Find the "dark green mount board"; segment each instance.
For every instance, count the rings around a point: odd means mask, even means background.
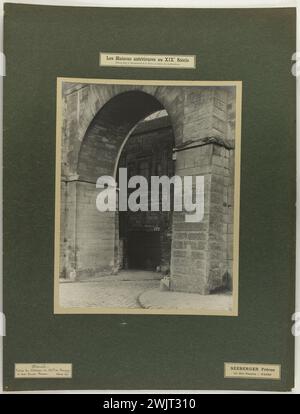
[[[6,4],[4,23],[4,50],[6,57],[6,76],[4,80],[4,309],[7,327],[4,343],[4,390],[111,389],[203,389],[290,390],[294,382],[294,342],[291,329],[294,304],[295,215],[295,78],[291,72],[291,57],[295,51],[296,9],[138,9],[54,7]],[[101,79],[170,80],[187,81],[242,81],[241,179],[240,192],[239,304],[238,316],[166,315],[54,314],[53,302],[56,132],[56,81],[58,77]],[[180,69],[105,67],[99,66],[100,51],[122,53],[196,55],[196,69]],[[72,363],[72,378],[58,379],[15,378],[15,363]],[[224,378],[225,362],[255,364],[275,364],[281,366],[281,379]]]

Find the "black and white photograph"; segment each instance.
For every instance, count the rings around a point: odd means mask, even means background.
[[[299,281],[300,215],[299,134],[299,65],[298,40],[299,7],[286,0],[216,1],[144,1],[5,0],[3,7],[3,49],[1,54],[3,90],[2,201],[3,208],[2,301],[0,308],[0,343],[3,336],[0,388],[4,394],[93,394],[97,409],[124,409],[133,413],[141,409],[202,408],[202,394],[257,393],[299,393],[300,285]]]
[[[237,81],[145,81],[57,78],[56,207],[55,234],[55,313],[186,314],[238,316],[239,190],[240,182],[241,108],[242,83]]]

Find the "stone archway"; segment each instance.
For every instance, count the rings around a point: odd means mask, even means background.
[[[74,84],[65,90],[62,157],[62,204],[61,273],[63,277],[86,278],[114,272],[116,253],[116,234],[115,213],[108,213],[102,217],[95,207],[95,200],[97,192],[95,185],[97,178],[102,175],[113,175],[124,142],[138,121],[157,110],[165,108],[170,116],[175,138],[174,154],[176,158],[175,174],[180,176],[191,175],[203,175],[205,180],[205,208],[204,221],[197,223],[185,223],[184,218],[185,212],[177,212],[173,214],[171,262],[171,289],[206,294],[224,285],[226,278],[232,274],[232,241],[234,141],[234,110],[235,98],[233,88],[219,87],[202,87],[192,88],[175,86]]]

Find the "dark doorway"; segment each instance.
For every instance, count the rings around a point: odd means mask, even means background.
[[[123,148],[118,167],[127,168],[128,179],[137,175],[146,178],[148,185],[148,211],[120,211],[118,217],[119,236],[118,255],[118,263],[119,269],[161,270],[168,272],[170,268],[172,225],[172,216],[171,212],[151,211],[151,176],[165,176],[172,177],[174,173],[174,161],[172,157],[172,150],[174,146],[174,136],[170,121],[165,111],[160,111],[139,123]],[[128,189],[129,195],[136,189]],[[160,200],[162,196],[160,187]]]
[[[160,238],[160,232],[134,231],[128,232],[128,267],[132,269],[155,270],[159,266],[161,261]]]

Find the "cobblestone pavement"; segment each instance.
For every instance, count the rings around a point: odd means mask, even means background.
[[[229,293],[203,295],[192,293],[161,291],[157,288],[154,289],[150,289],[142,293],[139,297],[139,301],[142,307],[148,309],[169,309],[199,311],[232,311],[232,295]]]
[[[115,276],[111,275],[98,278],[92,281],[73,282],[65,283],[60,283],[60,305],[63,307],[114,307],[141,308],[137,300],[138,296],[143,292],[149,289],[154,289],[159,287],[159,282],[161,275],[153,272],[139,271],[128,272],[124,271]]]
[[[123,308],[170,309],[217,311],[222,310],[230,311],[232,308],[232,295],[228,293],[208,295],[205,296],[197,294],[180,292],[160,291],[159,286],[162,277],[160,273],[145,271],[122,271],[117,275],[102,276],[91,280],[76,282],[61,281],[60,286],[60,305],[63,307],[95,307],[118,308]]]

